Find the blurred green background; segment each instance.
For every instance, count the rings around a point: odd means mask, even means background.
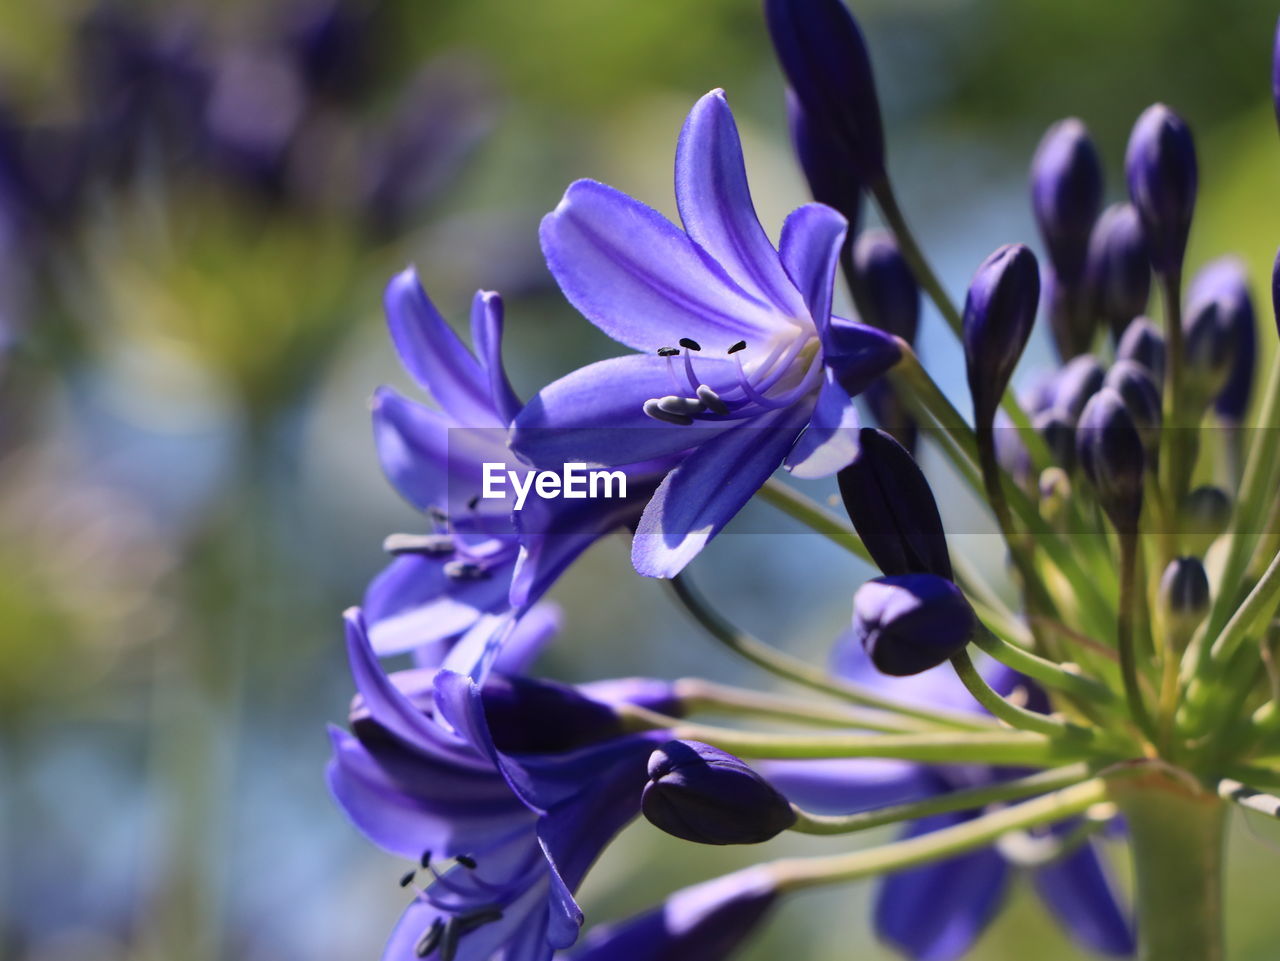
[[[408,387],[386,339],[378,307],[382,282],[410,261],[445,314],[460,320],[476,287],[508,295],[508,363],[523,395],[580,363],[618,351],[559,300],[537,253],[536,224],[573,178],[595,176],[670,213],[674,137],[696,97],[724,86],[740,122],[759,213],[770,232],[806,194],[787,146],[780,84],[756,0],[399,0],[92,5],[68,0],[10,0],[0,5],[0,841],[0,957],[36,961],[374,958],[403,903],[397,865],[350,830],[324,792],[325,722],[342,720],[350,693],[337,619],[381,565],[381,537],[416,523],[379,476],[368,431],[366,400],[379,382]],[[891,166],[907,211],[950,288],[958,294],[976,263],[1000,242],[1036,241],[1026,200],[1026,165],[1044,127],[1068,113],[1087,120],[1108,163],[1110,200],[1122,197],[1119,167],[1130,122],[1147,103],[1163,99],[1187,116],[1199,138],[1203,190],[1191,261],[1236,251],[1254,268],[1259,296],[1280,231],[1280,155],[1267,82],[1276,8],[1260,1],[859,0],[886,114]],[[656,585],[631,573],[624,541],[603,542],[557,586],[567,630],[540,667],[565,680],[638,673],[761,682],[701,638]],[[846,620],[850,592],[868,573],[811,535],[754,533],[750,519],[709,548],[695,569],[708,592],[750,628],[818,661]],[[583,892],[589,920],[615,917],[762,852],[693,849],[639,824],[608,851]],[[887,958],[868,932],[869,884],[808,895],[785,906],[743,958]],[[1237,821],[1228,899],[1233,959],[1275,959],[1280,939],[1269,883],[1280,860],[1271,826]],[[1076,958],[1036,902],[1021,890],[974,955],[981,958]],[[921,352],[944,386],[964,397],[956,344],[930,313]],[[992,538],[974,534],[953,545],[994,566]],[[1047,338],[1038,337],[1022,372],[1049,361]],[[816,849],[815,842],[781,840],[763,853]],[[945,486],[944,514],[967,510]]]

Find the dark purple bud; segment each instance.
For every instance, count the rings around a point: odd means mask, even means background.
[[[1163,333],[1148,318],[1140,316],[1135,318],[1129,323],[1119,341],[1116,352],[1116,360],[1131,360],[1146,367],[1157,384],[1163,383],[1165,362],[1165,343]]]
[[[1048,318],[1055,348],[1062,359],[1067,360],[1089,351],[1092,346],[1097,325],[1097,316],[1091,308],[1088,286],[1080,282],[1070,287],[1063,283],[1051,267],[1045,267],[1042,276],[1042,298]]]
[[[1105,380],[1105,386],[1114,390],[1121,396],[1142,439],[1147,456],[1147,469],[1154,471],[1158,462],[1159,434],[1163,414],[1160,389],[1147,368],[1135,361],[1119,360],[1108,371]]]
[[[902,576],[877,578],[864,583],[853,596],[853,627],[855,636],[879,671],[892,676],[914,675],[941,664],[965,648],[978,628],[976,615],[961,591],[949,580],[930,574],[913,574]]]
[[[863,201],[863,184],[850,166],[842,162],[839,148],[830,141],[828,128],[813,125],[794,91],[787,89],[787,111],[793,146],[814,200],[832,207],[842,214],[849,224],[845,245],[849,250],[858,225],[861,221]]]
[[[1138,316],[1146,310],[1150,290],[1151,272],[1145,237],[1138,213],[1131,204],[1116,204],[1106,209],[1095,225],[1089,244],[1086,267],[1086,285],[1094,313],[1109,324],[1116,338]]]
[[[1103,368],[1094,356],[1087,354],[1075,357],[1059,370],[1053,381],[1051,406],[1062,412],[1070,424],[1074,425],[1088,400],[1101,388],[1104,378]]]
[[[630,920],[594,928],[585,937],[581,948],[574,952],[573,961],[680,961],[685,958],[700,961],[726,961],[764,920],[777,897],[776,880],[766,867],[754,866],[676,892],[660,907]]]
[[[586,745],[618,736],[624,732],[617,712],[606,704],[584,696],[571,686],[523,677],[491,674],[484,684],[481,695],[486,720],[496,748],[508,754],[538,754],[567,752]]]
[[[654,751],[648,762],[648,782],[643,789],[641,803],[642,814],[655,826],[673,836],[698,843],[721,845],[763,843],[792,826],[797,817],[788,800],[742,760],[715,747],[696,741],[673,740]]]
[[[861,232],[853,247],[853,269],[857,282],[857,306],[863,322],[895,335],[910,344],[915,342],[920,314],[920,290],[892,235],[883,230],[873,229]]]
[[[1256,362],[1257,339],[1255,310],[1243,264],[1236,258],[1227,256],[1211,261],[1197,273],[1190,286],[1188,294],[1188,314],[1196,313],[1206,302],[1217,302],[1219,310],[1219,320],[1231,345],[1232,362],[1223,387],[1215,399],[1215,409],[1220,418],[1229,424],[1238,425],[1247,411],[1252,391]]]
[[[309,88],[316,93],[343,99],[356,97],[366,88],[372,65],[371,11],[367,5],[349,0],[295,0],[286,10],[282,31],[284,43],[293,55]]]
[[[1188,638],[1207,614],[1210,600],[1210,585],[1205,568],[1201,560],[1195,557],[1179,557],[1170,562],[1163,573],[1159,588],[1159,603],[1167,627],[1184,639]]]
[[[1134,126],[1127,149],[1125,165],[1130,198],[1141,217],[1152,266],[1160,273],[1169,274],[1180,269],[1189,233],[1197,191],[1197,164],[1193,140],[1189,129],[1179,116],[1163,104],[1155,104],[1144,111]]]
[[[1101,208],[1103,188],[1103,173],[1097,150],[1083,122],[1076,118],[1068,118],[1053,124],[1040,141],[1031,166],[1031,195],[1033,211],[1056,275],[1068,288],[1078,283],[1083,275],[1089,237]]]
[[[1059,408],[1051,408],[1033,415],[1032,425],[1044,440],[1056,464],[1068,472],[1074,469],[1075,459],[1075,418]]]
[[[1099,502],[1118,530],[1125,533],[1136,531],[1142,505],[1145,458],[1141,437],[1121,395],[1112,388],[1104,386],[1086,405],[1077,427],[1077,460],[1096,491]]]
[[[1223,389],[1234,362],[1234,339],[1222,303],[1216,300],[1207,300],[1194,305],[1187,313],[1183,321],[1184,367],[1184,389],[1204,403]]]
[[[1039,272],[1035,255],[1024,244],[1010,244],[1000,248],[986,258],[979,267],[969,287],[963,317],[963,333],[968,381],[973,400],[975,421],[979,427],[989,426],[1032,330],[1040,293]]]
[[[872,558],[883,573],[888,575],[931,574],[951,580],[953,574],[941,519],[931,488],[916,462],[904,448],[884,431],[864,427],[859,432],[859,450],[853,461],[838,473],[839,488],[848,514]]]
[[[766,20],[778,58],[818,144],[831,145],[831,164],[850,169],[863,184],[872,185],[884,178],[884,142],[881,118],[870,61],[861,30],[841,0],[765,0]]]

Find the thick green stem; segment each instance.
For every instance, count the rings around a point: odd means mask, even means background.
[[[1140,683],[1134,634],[1134,619],[1136,600],[1137,549],[1138,543],[1136,532],[1130,531],[1120,531],[1120,595],[1117,632],[1119,657],[1125,694],[1132,718],[1149,738],[1154,735],[1154,727],[1144,699]]]
[[[1135,871],[1136,887],[1136,911],[1140,961],[1223,961],[1222,874],[1225,802],[1215,795],[1161,774],[1110,782],[1110,795],[1126,816]]]

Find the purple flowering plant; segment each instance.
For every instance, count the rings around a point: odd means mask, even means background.
[[[570,306],[631,353],[571,371],[522,402],[502,368],[502,299],[476,294],[468,349],[408,270],[387,286],[386,315],[401,361],[435,406],[380,390],[372,418],[385,474],[422,517],[423,530],[387,539],[393,559],[345,622],[356,695],[346,729],[332,729],[331,792],[354,825],[383,849],[414,862],[401,879],[409,903],[383,954],[387,961],[727,959],[781,901],[804,889],[882,877],[873,922],[881,939],[908,958],[961,958],[999,911],[1014,872],[1024,872],[1051,913],[1085,951],[1153,960],[1222,958],[1222,836],[1232,806],[1276,814],[1280,787],[1280,711],[1271,651],[1280,589],[1280,541],[1269,528],[1280,463],[1265,433],[1204,428],[1280,425],[1280,366],[1269,369],[1251,422],[1258,329],[1246,275],[1234,258],[1211,261],[1182,289],[1199,172],[1191,130],[1171,108],[1155,104],[1137,119],[1125,158],[1127,201],[1106,208],[1099,152],[1078,118],[1052,124],[1031,161],[1031,206],[1048,258],[1008,243],[981,260],[961,306],[940,285],[895,198],[870,60],[860,29],[841,0],[765,0],[764,15],[784,72],[794,148],[816,200],[790,213],[773,242],[756,215],[729,98],[716,89],[693,105],[675,149],[676,225],[640,201],[592,179],[573,183],[539,230],[545,261]],[[635,571],[661,580],[714,641],[800,691],[778,695],[696,679],[627,678],[570,686],[529,674],[558,617],[542,596],[592,542],[616,529],[631,531]],[[685,569],[750,499],[758,496],[881,571],[851,591],[852,624],[822,667],[742,632],[694,588]],[[882,845],[776,859],[683,889],[638,918],[584,927],[575,891],[616,833],[637,817],[692,844],[760,844],[787,830],[839,840],[883,824],[905,824],[901,838]],[[933,491],[914,453],[931,446],[986,505],[1007,550],[1012,591],[997,591],[965,557],[952,554]],[[952,328],[964,353],[973,418],[957,412],[912,350],[923,293]],[[1015,397],[1009,384],[1036,322],[1047,324],[1063,365],[1029,393]],[[849,522],[772,476],[781,469],[802,480],[836,475]],[[1136,877],[1129,896],[1114,884],[1099,838],[1125,839]],[[571,466],[617,474],[619,496],[569,495]],[[492,467],[534,498],[488,493]],[[839,277],[848,283],[856,317],[832,313]],[[878,208],[884,229],[860,229],[864,204]],[[699,713],[733,713],[742,726],[706,724]],[[381,658],[410,653],[413,667],[391,672]],[[1280,116],[1280,32],[1272,77]]]

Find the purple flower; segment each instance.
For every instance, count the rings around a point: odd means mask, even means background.
[[[645,509],[634,540],[633,561],[641,574],[664,577],[679,572],[783,463],[799,477],[825,476],[846,465],[855,452],[853,397],[899,359],[893,339],[866,325],[830,317],[834,271],[845,233],[845,219],[828,207],[807,204],[788,216],[777,250],[761,228],[751,202],[736,125],[721,90],[703,96],[688,117],[676,153],[676,194],[684,231],[633,199],[594,181],[577,181],[542,225],[541,236],[548,265],[568,300],[610,337],[646,353],[607,360],[578,370],[538,392],[515,420],[512,449],[538,467],[581,461],[609,466],[658,458],[680,458]]]
[[[1091,137],[1083,122],[1076,118],[1068,118],[1052,125],[1041,140],[1032,163],[1031,190],[1033,212],[1049,252],[1049,259],[1057,278],[1069,286],[1077,285],[1083,274],[1089,237],[1101,207],[1103,184],[1101,163]]]
[[[1009,244],[997,249],[980,264],[969,287],[963,316],[964,342],[967,373],[976,424],[980,427],[991,425],[998,405],[1032,330],[1040,292],[1040,282],[1035,255],[1023,244]]]
[[[1141,218],[1152,265],[1160,273],[1169,274],[1181,268],[1195,204],[1198,177],[1196,156],[1191,132],[1180,117],[1163,104],[1155,104],[1145,110],[1135,124],[1127,148],[1125,165],[1130,197]]]
[[[1122,396],[1112,387],[1103,387],[1087,404],[1080,418],[1076,437],[1078,462],[1096,491],[1099,502],[1118,530],[1126,532],[1135,530],[1142,508],[1145,460],[1142,438]]]
[[[875,578],[864,583],[853,596],[853,631],[874,665],[884,674],[902,676],[917,674],[939,665],[965,648],[978,628],[976,615],[959,589],[949,579],[928,573]]]
[[[667,736],[661,731],[618,736],[616,726],[583,730],[582,719],[608,713],[606,704],[581,704],[547,718],[538,711],[548,697],[533,692],[524,705],[506,703],[506,711],[519,710],[525,724],[543,726],[537,741],[578,748],[547,753],[510,754],[494,743],[484,689],[460,674],[419,669],[386,676],[369,644],[358,611],[347,616],[347,645],[359,697],[352,714],[352,734],[332,729],[333,755],[328,771],[330,790],[353,824],[383,849],[422,862],[430,876],[402,917],[383,952],[387,961],[409,961],[454,947],[460,961],[484,961],[502,949],[505,957],[542,961],[575,941],[583,918],[572,894],[601,849],[637,813],[648,754]],[[642,701],[653,696],[652,684],[638,686]],[[555,694],[566,705],[575,695],[561,688]],[[443,873],[431,864],[454,861]],[[507,726],[498,710],[498,731]],[[496,696],[510,702],[509,691]]]
[[[404,498],[427,517],[433,526],[426,538],[409,538],[395,560],[371,583],[363,602],[376,649],[385,655],[433,644],[447,649],[468,630],[489,636],[510,608],[524,609],[538,599],[577,555],[606,532],[634,522],[658,478],[637,473],[630,478],[627,499],[529,500],[524,510],[513,516],[511,498],[482,499],[484,463],[522,472],[528,469],[506,448],[507,426],[521,407],[500,360],[504,305],[496,292],[477,292],[471,314],[472,354],[440,315],[410,269],[391,279],[384,300],[390,334],[404,366],[418,384],[434,398],[440,409],[430,409],[384,387],[375,394],[373,417],[375,441],[384,473]]]
[[[754,844],[768,840],[795,824],[796,815],[787,799],[747,764],[733,755],[702,742],[673,740],[656,749],[648,761],[649,780],[643,791],[641,810],[645,817],[658,828],[679,838],[703,844]]]
[[[863,184],[872,185],[885,177],[885,148],[881,116],[868,52],[860,28],[841,0],[766,0],[765,11],[768,27],[779,60],[810,127],[819,133],[822,142],[830,151],[833,164],[849,169]]]
[[[1009,893],[1017,864],[999,847],[991,847],[895,874],[881,882],[875,904],[875,926],[881,938],[911,958],[921,961],[951,961],[966,954],[995,916]],[[838,760],[770,762],[760,770],[797,805],[833,815],[915,800],[1021,776],[1024,771],[978,765],[922,765],[891,761]],[[1073,939],[1089,950],[1125,957],[1135,951],[1133,931],[1094,844],[1088,842],[1058,858],[1030,869],[1031,886]],[[877,672],[851,631],[836,644],[834,670],[854,681],[872,686],[900,698],[956,710],[982,711],[947,665],[906,678],[891,678]],[[1020,692],[1028,708],[1044,712],[1049,704],[1041,691],[1017,673],[995,663],[981,668],[991,686],[1006,697]],[[980,816],[983,809],[922,819],[907,827],[907,836],[917,836]],[[1067,834],[1077,822],[1071,820],[1050,828],[1053,837]]]
[[[571,955],[573,961],[720,961],[728,958],[763,921],[776,899],[776,884],[766,868],[755,866],[674,892],[659,908],[624,922],[594,928],[587,935],[580,950]]]

